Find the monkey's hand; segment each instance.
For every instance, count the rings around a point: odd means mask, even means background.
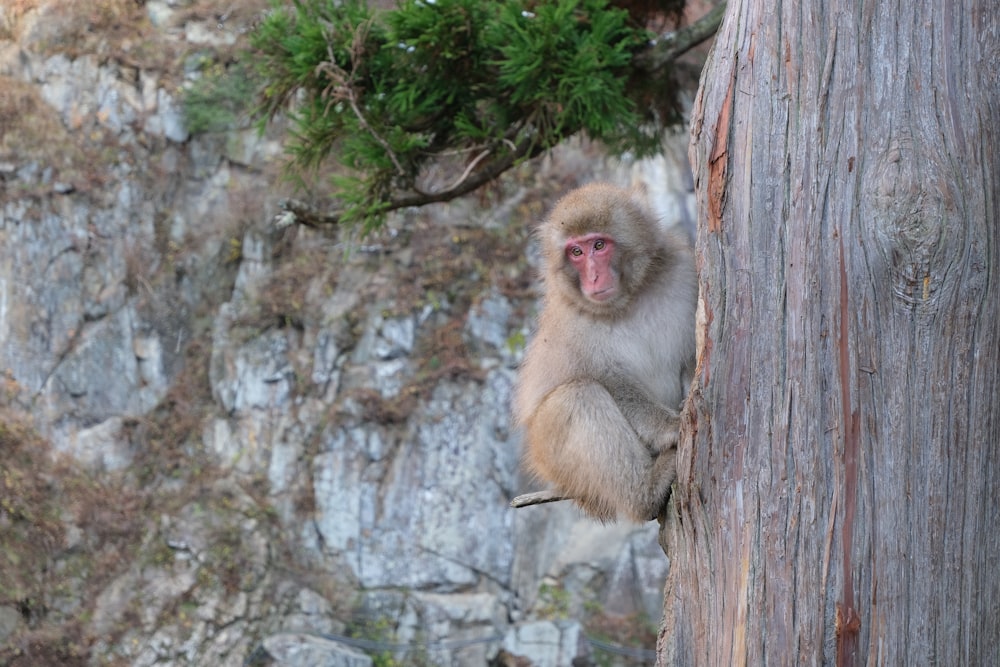
[[[653,461],[651,490],[653,495],[653,505],[656,509],[653,519],[663,516],[664,509],[670,496],[671,488],[676,478],[676,450],[667,450],[655,457]]]
[[[676,448],[679,440],[679,417],[671,411],[656,409],[627,415],[628,420],[635,430],[640,439],[647,447],[650,453],[654,457]]]
[[[629,400],[617,400],[618,404],[623,414],[636,433],[640,441],[644,443],[653,457],[661,453],[676,448],[679,436],[679,417],[676,412],[657,405],[645,399],[632,396]]]
[[[670,451],[676,449],[679,441],[679,420],[676,415],[672,415],[666,423],[660,424],[661,428],[652,440],[647,443],[653,456],[658,456]]]

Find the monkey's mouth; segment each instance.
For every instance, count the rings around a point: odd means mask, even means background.
[[[614,297],[617,292],[617,288],[612,286],[595,292],[591,292],[587,295],[590,300],[598,302],[603,302],[609,300]]]

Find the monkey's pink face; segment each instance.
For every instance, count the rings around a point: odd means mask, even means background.
[[[612,262],[615,252],[615,242],[606,235],[594,233],[568,239],[565,245],[566,257],[579,275],[581,291],[587,299],[597,302],[604,302],[614,297],[618,291],[618,276]]]

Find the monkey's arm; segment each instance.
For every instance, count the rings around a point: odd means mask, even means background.
[[[654,402],[638,387],[626,379],[618,377],[605,384],[622,413],[639,438],[654,456],[675,447],[678,441],[679,417],[678,412]]]

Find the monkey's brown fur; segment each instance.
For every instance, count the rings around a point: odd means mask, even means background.
[[[543,307],[536,330],[521,367],[514,402],[514,418],[524,431],[526,465],[531,472],[554,485],[561,494],[572,498],[590,515],[605,522],[623,516],[639,522],[655,518],[664,504],[675,476],[677,413],[694,368],[694,316],[697,288],[692,252],[684,238],[664,232],[629,192],[610,185],[594,184],[575,190],[560,200],[539,232],[543,256]],[[597,232],[613,240],[615,251],[610,265],[620,287],[612,299],[598,302],[587,298],[580,289],[580,276],[567,257],[566,240]]]

